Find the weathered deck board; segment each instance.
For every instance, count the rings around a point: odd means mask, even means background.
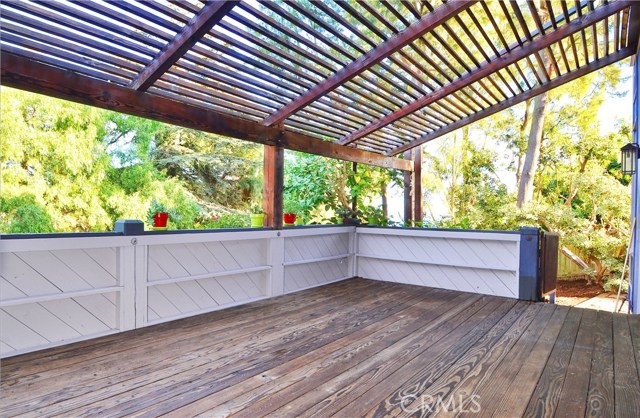
[[[503,298],[358,279],[353,279],[286,296],[121,334],[6,359],[1,363],[0,416],[170,415],[175,416],[380,416],[437,415],[442,417],[465,416],[638,416],[640,408],[639,350],[640,320],[622,315],[522,302]]]

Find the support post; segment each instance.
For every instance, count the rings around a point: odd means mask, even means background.
[[[264,226],[279,229],[283,229],[283,194],[284,172],[284,148],[279,146],[264,145],[263,175],[263,208],[265,212],[265,217]]]
[[[629,257],[629,286],[627,298],[629,302],[629,311],[634,314],[640,314],[640,236],[639,226],[640,222],[636,222]],[[637,52],[634,59],[633,76],[633,100],[632,121],[633,143],[640,144],[640,135],[639,131],[640,115],[640,64],[639,60],[640,48],[640,39],[638,39]],[[634,225],[634,219],[640,218],[640,184],[639,173],[636,172],[632,177],[631,186],[631,225]]]
[[[413,218],[412,213],[412,201],[411,197],[412,185],[411,187],[412,179],[412,171],[404,171],[404,222],[405,226],[411,226]],[[412,151],[406,151],[404,154],[404,159],[408,160],[412,160]]]
[[[422,159],[422,146],[419,146],[413,149],[413,157],[414,163],[413,180],[412,184],[413,188],[413,195],[414,203],[413,218],[416,227],[422,227],[423,217],[422,183],[421,173]]]
[[[353,195],[351,205],[352,203],[352,211],[355,213],[357,210],[357,195]],[[352,162],[352,169],[355,177],[356,174],[357,176],[358,165],[356,162]]]
[[[538,301],[539,297],[538,273],[539,263],[539,228],[523,227],[520,231],[521,235],[520,244],[519,271],[519,295],[517,299],[529,301]]]

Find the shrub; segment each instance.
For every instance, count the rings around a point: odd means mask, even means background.
[[[8,198],[0,198],[0,232],[11,233],[43,233],[55,231],[52,220],[45,207],[37,203],[33,195],[24,194],[19,196]]]

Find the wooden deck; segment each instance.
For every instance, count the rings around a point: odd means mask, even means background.
[[[414,414],[449,416],[549,416],[564,417],[593,416],[640,417],[640,318],[636,317],[427,288],[358,279],[350,280],[248,305],[125,333],[2,360],[0,416],[123,416],[127,415],[222,416],[233,414],[240,416],[402,416]]]

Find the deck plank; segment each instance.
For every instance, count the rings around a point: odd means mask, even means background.
[[[298,397],[310,391],[333,376],[348,365],[350,369],[372,356],[389,345],[407,338],[423,338],[426,333],[421,328],[432,329],[442,324],[442,304],[451,301],[451,295],[436,296],[441,300],[423,300],[411,307],[395,314],[396,321],[387,325],[366,337],[350,335],[311,352],[293,361],[265,372],[269,379],[265,384],[264,374],[203,399],[175,412],[180,415],[189,416],[200,414],[216,416],[222,412],[227,413],[243,412],[238,416],[246,415],[253,416],[269,413],[281,406],[288,404]],[[378,328],[382,321],[372,324],[371,328]],[[467,301],[472,301],[476,298],[465,294]]]
[[[551,320],[549,327],[541,336],[536,343],[526,362],[520,369],[514,380],[510,383],[510,387],[496,408],[490,407],[481,411],[481,416],[492,416],[498,418],[509,416],[522,416],[532,395],[558,337],[563,332],[565,321],[571,312],[573,316],[581,314],[565,307],[557,307]]]
[[[420,392],[416,394],[414,402],[395,409],[393,416],[407,417],[418,413],[431,416],[438,413],[447,414],[457,412],[460,400],[467,400],[471,395],[479,379],[488,378],[508,349],[517,339],[517,335],[522,333],[533,318],[538,308],[520,301],[471,348],[448,368],[439,378]],[[482,375],[478,376],[479,371]]]
[[[566,380],[563,386],[561,395],[559,399],[555,415],[558,418],[571,418],[585,415],[588,395],[592,360],[594,332],[597,316],[597,312],[593,310],[584,310],[582,319],[566,374]]]
[[[114,385],[126,381],[130,388],[153,381],[164,373],[168,376],[205,364],[208,359],[223,353],[228,357],[238,353],[246,356],[256,352],[257,343],[272,341],[278,337],[283,338],[295,329],[298,336],[303,336],[305,331],[314,332],[319,324],[367,307],[392,302],[395,297],[406,298],[411,294],[405,288],[397,287],[390,289],[385,287],[385,296],[362,290],[358,303],[353,303],[345,310],[345,303],[354,297],[347,291],[334,300],[324,300],[317,306],[302,311],[294,310],[286,314],[280,313],[246,323],[242,321],[238,324],[226,320],[214,321],[203,329],[188,329],[171,336],[163,332],[160,338],[163,342],[163,350],[152,350],[158,339],[151,338],[148,344],[127,350],[127,355],[142,361],[123,362],[119,350],[111,355],[98,357],[93,363],[87,362],[86,367],[72,366],[64,377],[55,373],[58,369],[53,367],[54,375],[40,373],[37,387],[32,384],[27,396],[21,390],[21,385],[4,386],[3,401],[9,404],[14,401],[15,412],[42,407],[63,400],[68,404],[74,398],[85,395],[97,400],[101,389],[113,395]],[[71,385],[86,379],[88,375],[93,377],[92,382],[79,385]],[[68,383],[57,391],[52,390],[62,380]],[[241,344],[245,336],[251,339]],[[47,397],[41,397],[42,393],[48,393]],[[102,353],[102,347],[95,350]],[[40,397],[37,402],[31,400]],[[128,387],[122,387],[123,392]],[[194,355],[189,352],[199,353]]]
[[[397,413],[402,411],[398,406],[410,399],[425,388],[429,386],[441,376],[449,365],[462,356],[498,322],[505,316],[514,305],[514,301],[491,301],[454,330],[419,356],[406,363],[389,377],[385,379],[337,412],[336,415],[345,417],[354,416],[360,416],[368,412],[370,416],[384,415],[392,411]]]
[[[613,366],[614,362],[613,353],[613,315],[607,312],[599,311],[597,316],[597,320],[594,338],[594,348],[590,378],[589,392],[587,402],[587,410],[585,416],[592,417],[614,417],[615,410],[614,401],[614,373]]]
[[[556,305],[540,305],[541,309],[536,317],[504,359],[502,360],[491,379],[485,379],[470,395],[466,401],[462,402],[456,417],[483,416],[482,405],[497,405],[509,390],[512,383],[523,365],[528,362],[531,351],[543,332],[553,332],[551,320],[555,311]],[[556,333],[559,331],[561,323],[558,323]]]
[[[410,288],[401,288],[399,292],[387,292],[361,301],[353,300],[347,308],[333,312],[327,317],[322,317],[316,321],[307,321],[304,326],[296,325],[284,328],[278,333],[265,333],[267,342],[255,342],[252,335],[248,335],[244,344],[223,344],[225,357],[221,357],[218,351],[203,353],[195,359],[190,359],[169,369],[163,368],[154,373],[141,375],[120,386],[107,385],[98,390],[90,390],[81,397],[53,404],[37,411],[44,415],[63,412],[68,415],[76,415],[85,411],[84,404],[90,402],[92,407],[85,412],[89,414],[120,412],[130,414],[168,399],[179,400],[182,395],[190,396],[203,390],[220,390],[259,374],[270,368],[295,358],[316,347],[321,346],[355,329],[364,327],[399,310],[403,310],[415,295]],[[277,317],[272,325],[277,326],[278,321]],[[349,302],[343,301],[343,305]]]
[[[446,379],[440,379],[439,387],[435,385],[429,389],[429,395],[435,399],[439,399],[439,403],[431,404],[424,403],[420,406],[436,412],[432,416],[445,417],[455,417],[460,411],[465,410],[465,404],[471,411],[481,407],[480,399],[477,395],[478,388],[484,383],[492,380],[494,374],[516,344],[532,323],[543,305],[537,304],[521,304],[522,310],[516,320],[505,316],[505,321],[512,324],[500,335],[500,330],[495,327],[492,331],[499,337],[491,341],[491,332],[484,337],[485,341],[480,342],[465,355],[466,361],[459,360],[456,364],[451,367]],[[517,305],[512,311],[516,312]]]
[[[5,359],[0,370],[0,416],[177,416],[336,416],[340,417],[425,415],[442,417],[593,416],[640,417],[640,317],[516,301],[511,299],[361,279],[352,279],[276,298],[142,329]]]
[[[368,389],[385,380],[408,361],[430,349],[432,353],[438,351],[435,345],[445,340],[452,342],[456,339],[451,335],[473,315],[483,318],[493,308],[487,307],[488,303],[493,307],[497,306],[497,301],[484,298],[472,299],[470,304],[454,303],[441,318],[444,322],[435,328],[425,329],[427,336],[418,335],[416,341],[415,336],[391,345],[374,356],[355,366],[348,369],[337,370],[336,376],[274,412],[273,416],[284,415],[308,416],[314,414],[325,416],[332,414],[357,398]],[[458,330],[459,335],[463,334]]]
[[[623,314],[614,314],[613,319],[614,374],[614,382],[615,416],[620,418],[625,417],[640,417],[640,384],[638,378],[638,372],[627,315]]]
[[[554,416],[562,390],[571,356],[576,339],[582,317],[584,311],[574,310],[570,312],[558,337],[533,394],[524,413],[525,416],[549,417]]]

